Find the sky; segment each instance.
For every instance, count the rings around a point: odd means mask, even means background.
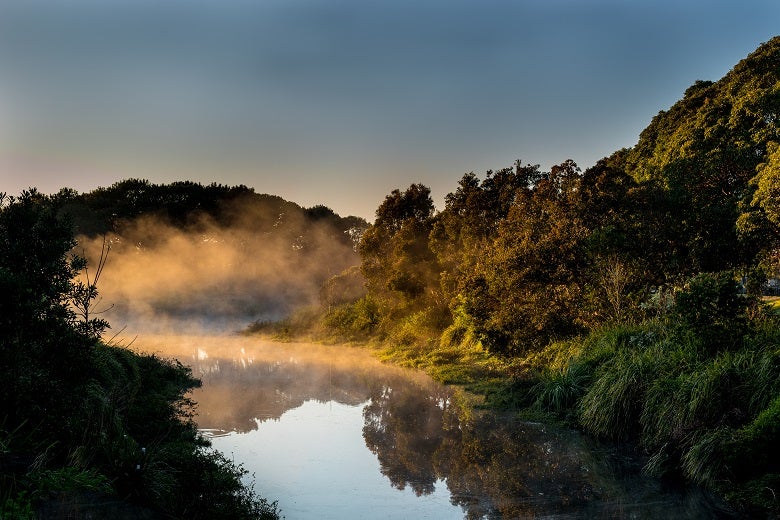
[[[571,158],[584,169],[618,149],[632,146],[655,114],[671,106],[695,80],[717,80],[762,43],[780,33],[780,1],[762,0],[393,0],[0,0],[0,193],[17,194],[30,186],[51,194],[66,186],[84,192],[128,178],[143,178],[159,184],[180,180],[250,186],[260,193],[273,193],[306,207],[323,204],[342,215],[358,215],[373,221],[375,209],[392,190],[420,182],[430,187],[438,209],[463,175],[511,166],[517,159],[546,169]]]

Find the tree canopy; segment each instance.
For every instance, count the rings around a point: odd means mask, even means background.
[[[434,302],[449,309],[451,318],[464,312],[474,332],[489,349],[511,355],[537,349],[552,340],[579,334],[605,323],[643,315],[642,303],[659,288],[677,286],[700,272],[771,273],[778,246],[780,187],[780,125],[780,38],[775,38],[755,51],[719,81],[696,81],[676,104],[654,117],[633,148],[619,150],[582,172],[571,159],[546,171],[517,161],[513,167],[485,173],[484,179],[468,172],[459,181],[456,190],[445,197],[445,208],[435,213],[427,187],[415,183],[405,191],[394,190],[377,209],[377,220],[365,233],[359,249],[369,295],[385,301],[393,298],[408,305],[391,305],[384,310],[396,317],[409,316]]]

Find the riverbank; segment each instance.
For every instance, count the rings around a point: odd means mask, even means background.
[[[13,421],[5,419],[0,430],[0,518],[72,517],[161,518],[221,518],[272,519],[280,517],[274,505],[258,497],[241,482],[247,472],[210,447],[210,443],[200,435],[193,420],[194,403],[185,396],[200,383],[187,368],[178,362],[97,343],[82,346],[80,371],[87,372],[72,382],[55,384],[56,393],[45,398],[17,393],[17,400],[28,399],[26,418],[13,429],[7,428]],[[49,373],[45,379],[53,382],[55,374]]]
[[[780,323],[773,309],[740,297],[715,299],[710,316],[697,318],[699,309],[708,307],[698,298],[688,307],[686,297],[704,289],[693,284],[678,300],[677,306],[645,321],[604,326],[586,335],[550,343],[543,349],[507,359],[488,352],[467,329],[426,337],[422,333],[402,335],[397,332],[384,335],[345,338],[315,322],[295,318],[287,322],[254,328],[279,339],[290,339],[298,330],[309,339],[332,343],[348,340],[370,347],[381,360],[425,371],[438,381],[459,386],[481,397],[478,406],[511,411],[524,417],[570,425],[598,439],[635,445],[646,454],[645,473],[664,479],[701,486],[720,495],[741,515],[775,518],[780,512],[775,490],[780,489],[780,461],[774,450],[780,415]],[[699,282],[707,286],[709,278]]]
[[[256,323],[247,328],[242,334],[258,336],[281,342],[308,342],[326,345],[347,345],[371,350],[378,359],[406,368],[421,370],[440,383],[458,386],[479,398],[480,406],[498,409],[518,408],[506,400],[512,393],[508,390],[517,382],[519,373],[523,371],[523,364],[513,360],[504,359],[489,352],[476,343],[444,344],[434,338],[425,339],[417,337],[416,341],[396,342],[380,336],[362,335],[344,335],[318,324],[320,318],[314,310],[305,310],[295,314],[286,320]]]
[[[379,361],[375,350],[367,347],[268,341],[265,337],[216,336],[171,338],[139,336],[136,346],[155,351],[161,349],[192,366],[194,374],[202,374],[204,385],[192,394],[199,403],[198,424],[212,435],[213,445],[257,475],[257,487],[276,498],[286,517],[303,519],[378,518],[523,518],[554,515],[577,518],[630,516],[637,513],[644,518],[721,518],[718,504],[699,490],[672,487],[641,474],[642,454],[624,445],[619,449],[567,429],[521,419],[515,413],[481,409],[484,401],[470,402],[463,388],[438,384],[422,372]],[[180,349],[170,351],[178,338]]]
[[[86,260],[72,254],[74,243],[71,225],[59,217],[50,199],[31,190],[14,199],[0,194],[0,391],[0,518],[29,519],[42,517],[79,518],[121,515],[152,518],[213,519],[278,519],[276,506],[259,497],[241,481],[247,472],[213,449],[198,432],[193,417],[195,404],[186,395],[201,383],[188,368],[176,361],[122,348],[100,339],[108,324],[95,306],[98,296],[96,284],[106,257],[86,276]]]

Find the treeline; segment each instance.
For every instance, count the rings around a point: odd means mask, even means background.
[[[72,224],[59,216],[62,198],[44,196],[32,190],[15,197],[0,196],[0,383],[0,518],[76,517],[147,518],[278,518],[275,506],[255,496],[242,482],[245,471],[208,447],[208,442],[198,434],[193,418],[193,404],[187,397],[188,391],[201,383],[180,363],[106,344],[99,338],[107,324],[89,312],[98,294],[93,278],[78,276],[86,266],[84,259],[71,253],[74,243]]]
[[[342,339],[381,339],[415,363],[457,363],[481,350],[508,368],[522,404],[561,414],[595,435],[638,442],[650,456],[647,470],[659,475],[675,475],[716,488],[747,509],[779,511],[780,460],[771,446],[780,441],[780,322],[776,313],[761,300],[777,283],[780,240],[780,37],[757,49],[718,82],[696,82],[672,108],[657,114],[633,148],[620,150],[583,172],[570,160],[546,170],[521,163],[480,177],[466,173],[437,213],[426,185],[416,184],[388,195],[376,211],[376,219],[360,241],[361,266],[331,279],[324,289],[319,333]],[[365,292],[358,298],[344,296],[357,280],[364,280]]]
[[[440,308],[447,319],[465,313],[487,347],[499,353],[516,354],[632,316],[643,317],[648,298],[682,286],[688,278],[703,272],[733,271],[750,294],[761,294],[765,282],[777,272],[777,249],[780,230],[779,99],[778,94],[780,40],[774,39],[759,49],[718,82],[697,82],[672,109],[658,114],[633,148],[620,150],[583,172],[570,160],[545,171],[518,161],[513,167],[487,173],[483,180],[472,173],[464,175],[440,212],[435,212],[428,188],[419,184],[389,194],[376,211],[376,221],[363,237],[359,251],[370,297],[379,308],[378,330],[390,330],[401,317]]]
[[[357,240],[369,224],[359,217],[342,217],[323,205],[305,208],[277,196],[260,194],[244,186],[203,185],[192,182],[155,184],[145,180],[130,179],[80,194],[66,188],[54,196],[61,214],[71,218],[77,234],[79,252],[95,266],[106,244],[112,250],[102,281],[102,294],[106,307],[113,306],[106,315],[116,327],[175,328],[199,323],[218,328],[239,328],[248,321],[276,319],[296,308],[316,302],[319,288],[330,276],[358,263]]]
[[[156,184],[144,179],[127,179],[106,187],[102,187],[81,194],[71,188],[64,188],[53,197],[61,215],[66,215],[71,220],[76,235],[95,236],[121,232],[130,223],[143,217],[154,218],[156,222],[184,229],[197,229],[207,222],[224,229],[245,228],[258,234],[283,233],[291,245],[295,240],[306,236],[307,228],[316,222],[329,224],[333,228],[332,239],[351,246],[367,224],[364,219],[352,216],[342,217],[323,205],[306,208],[275,195],[260,194],[245,186],[230,186],[214,183],[206,185],[190,181],[179,181],[168,184]]]

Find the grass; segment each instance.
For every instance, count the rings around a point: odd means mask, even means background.
[[[33,520],[37,517],[32,504],[32,500],[24,490],[14,495],[6,496],[5,492],[0,493],[0,518],[6,519],[23,520]]]
[[[594,375],[592,383],[583,397],[579,409],[580,423],[587,430],[598,436],[616,440],[625,440],[636,434],[641,412],[640,404],[649,380],[654,369],[655,357],[641,352],[628,351],[618,353],[607,363],[598,369]]]
[[[575,406],[585,393],[591,377],[590,372],[585,364],[572,363],[560,368],[552,367],[542,372],[539,382],[534,389],[537,406],[556,413],[561,413]]]
[[[780,314],[780,296],[766,296],[761,298],[762,300],[772,312],[776,314]]]
[[[776,320],[770,316],[753,323],[748,333],[731,349],[703,352],[699,340],[663,327],[657,320],[631,327],[617,326],[596,332],[584,339],[580,350],[570,349],[571,356],[565,364],[541,373],[537,387],[537,403],[545,410],[570,414],[576,408],[579,425],[592,434],[609,439],[635,441],[650,454],[645,471],[656,476],[675,475],[717,491],[750,514],[780,511],[776,496],[780,457],[774,455],[780,436],[780,329]]]

